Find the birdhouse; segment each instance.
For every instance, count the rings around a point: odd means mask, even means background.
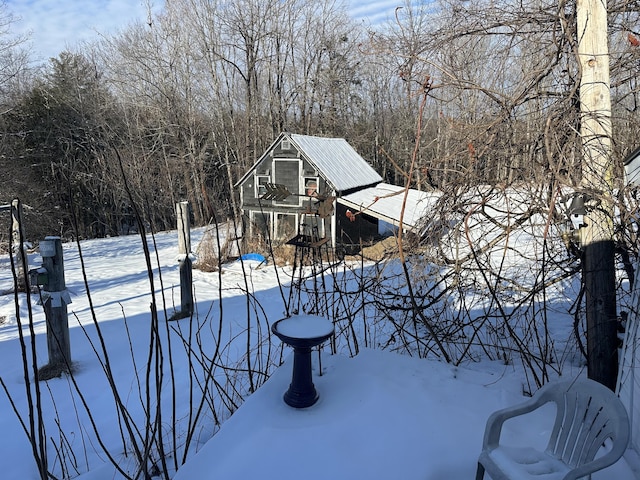
[[[56,244],[55,242],[57,237],[47,237],[39,243],[39,247],[40,253],[43,258],[55,257],[56,253]]]
[[[32,269],[28,271],[30,285],[35,287],[36,286],[40,286],[47,285],[49,280],[48,276],[48,272],[43,266],[38,268]]]
[[[574,229],[578,230],[586,225],[584,218],[587,212],[585,205],[584,196],[583,194],[577,194],[572,197],[571,202],[568,208],[568,215]]]

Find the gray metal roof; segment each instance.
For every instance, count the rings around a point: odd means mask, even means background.
[[[336,200],[345,206],[383,220],[393,225],[398,226],[403,203],[405,203],[403,219],[403,224],[406,229],[413,229],[423,217],[431,213],[432,208],[440,197],[442,193],[420,191],[413,189],[409,189],[405,198],[405,188],[385,183],[381,183],[373,187],[367,188],[341,197]]]
[[[331,138],[292,134],[288,134],[291,140],[307,158],[322,174],[333,187],[336,192],[341,192],[376,184],[382,181],[382,177],[376,172],[366,160],[362,158],[346,140],[341,138]]]

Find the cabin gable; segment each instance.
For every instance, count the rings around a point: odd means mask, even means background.
[[[275,143],[272,147],[239,183],[243,207],[301,207],[303,203],[303,196],[328,195],[333,195],[325,177],[317,169],[304,153],[289,142],[287,148],[281,148],[286,139]],[[269,183],[283,185],[294,195],[282,200],[265,200],[261,198],[266,192]]]

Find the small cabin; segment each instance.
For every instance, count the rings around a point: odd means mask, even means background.
[[[270,239],[275,240],[297,240],[314,243],[327,242],[334,248],[338,245],[353,244],[370,240],[378,236],[378,222],[376,218],[365,214],[357,215],[338,200],[346,195],[376,186],[382,181],[382,177],[343,139],[281,133],[278,137],[244,176],[237,182],[236,187],[239,191],[244,221],[244,233],[245,241]]]

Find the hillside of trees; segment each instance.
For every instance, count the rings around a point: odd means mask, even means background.
[[[333,0],[239,0],[232,3],[214,0],[172,0],[161,14],[149,16],[148,22],[126,25],[118,34],[62,52],[43,66],[32,64],[25,40],[11,34],[13,19],[7,4],[0,11],[0,204],[19,196],[26,206],[28,238],[57,234],[69,239],[124,234],[134,225],[132,202],[138,205],[153,230],[174,228],[174,205],[179,200],[191,202],[196,226],[233,214],[232,187],[281,131],[345,138],[391,183],[444,190],[476,185],[549,184],[572,187],[581,179],[579,100],[579,66],[576,57],[575,1],[444,0],[400,7],[389,24],[369,25],[350,19],[345,6]],[[640,56],[639,1],[615,0],[609,2],[612,102],[617,188],[623,187],[622,159],[637,146]],[[408,179],[408,166],[415,151],[417,164]]]

